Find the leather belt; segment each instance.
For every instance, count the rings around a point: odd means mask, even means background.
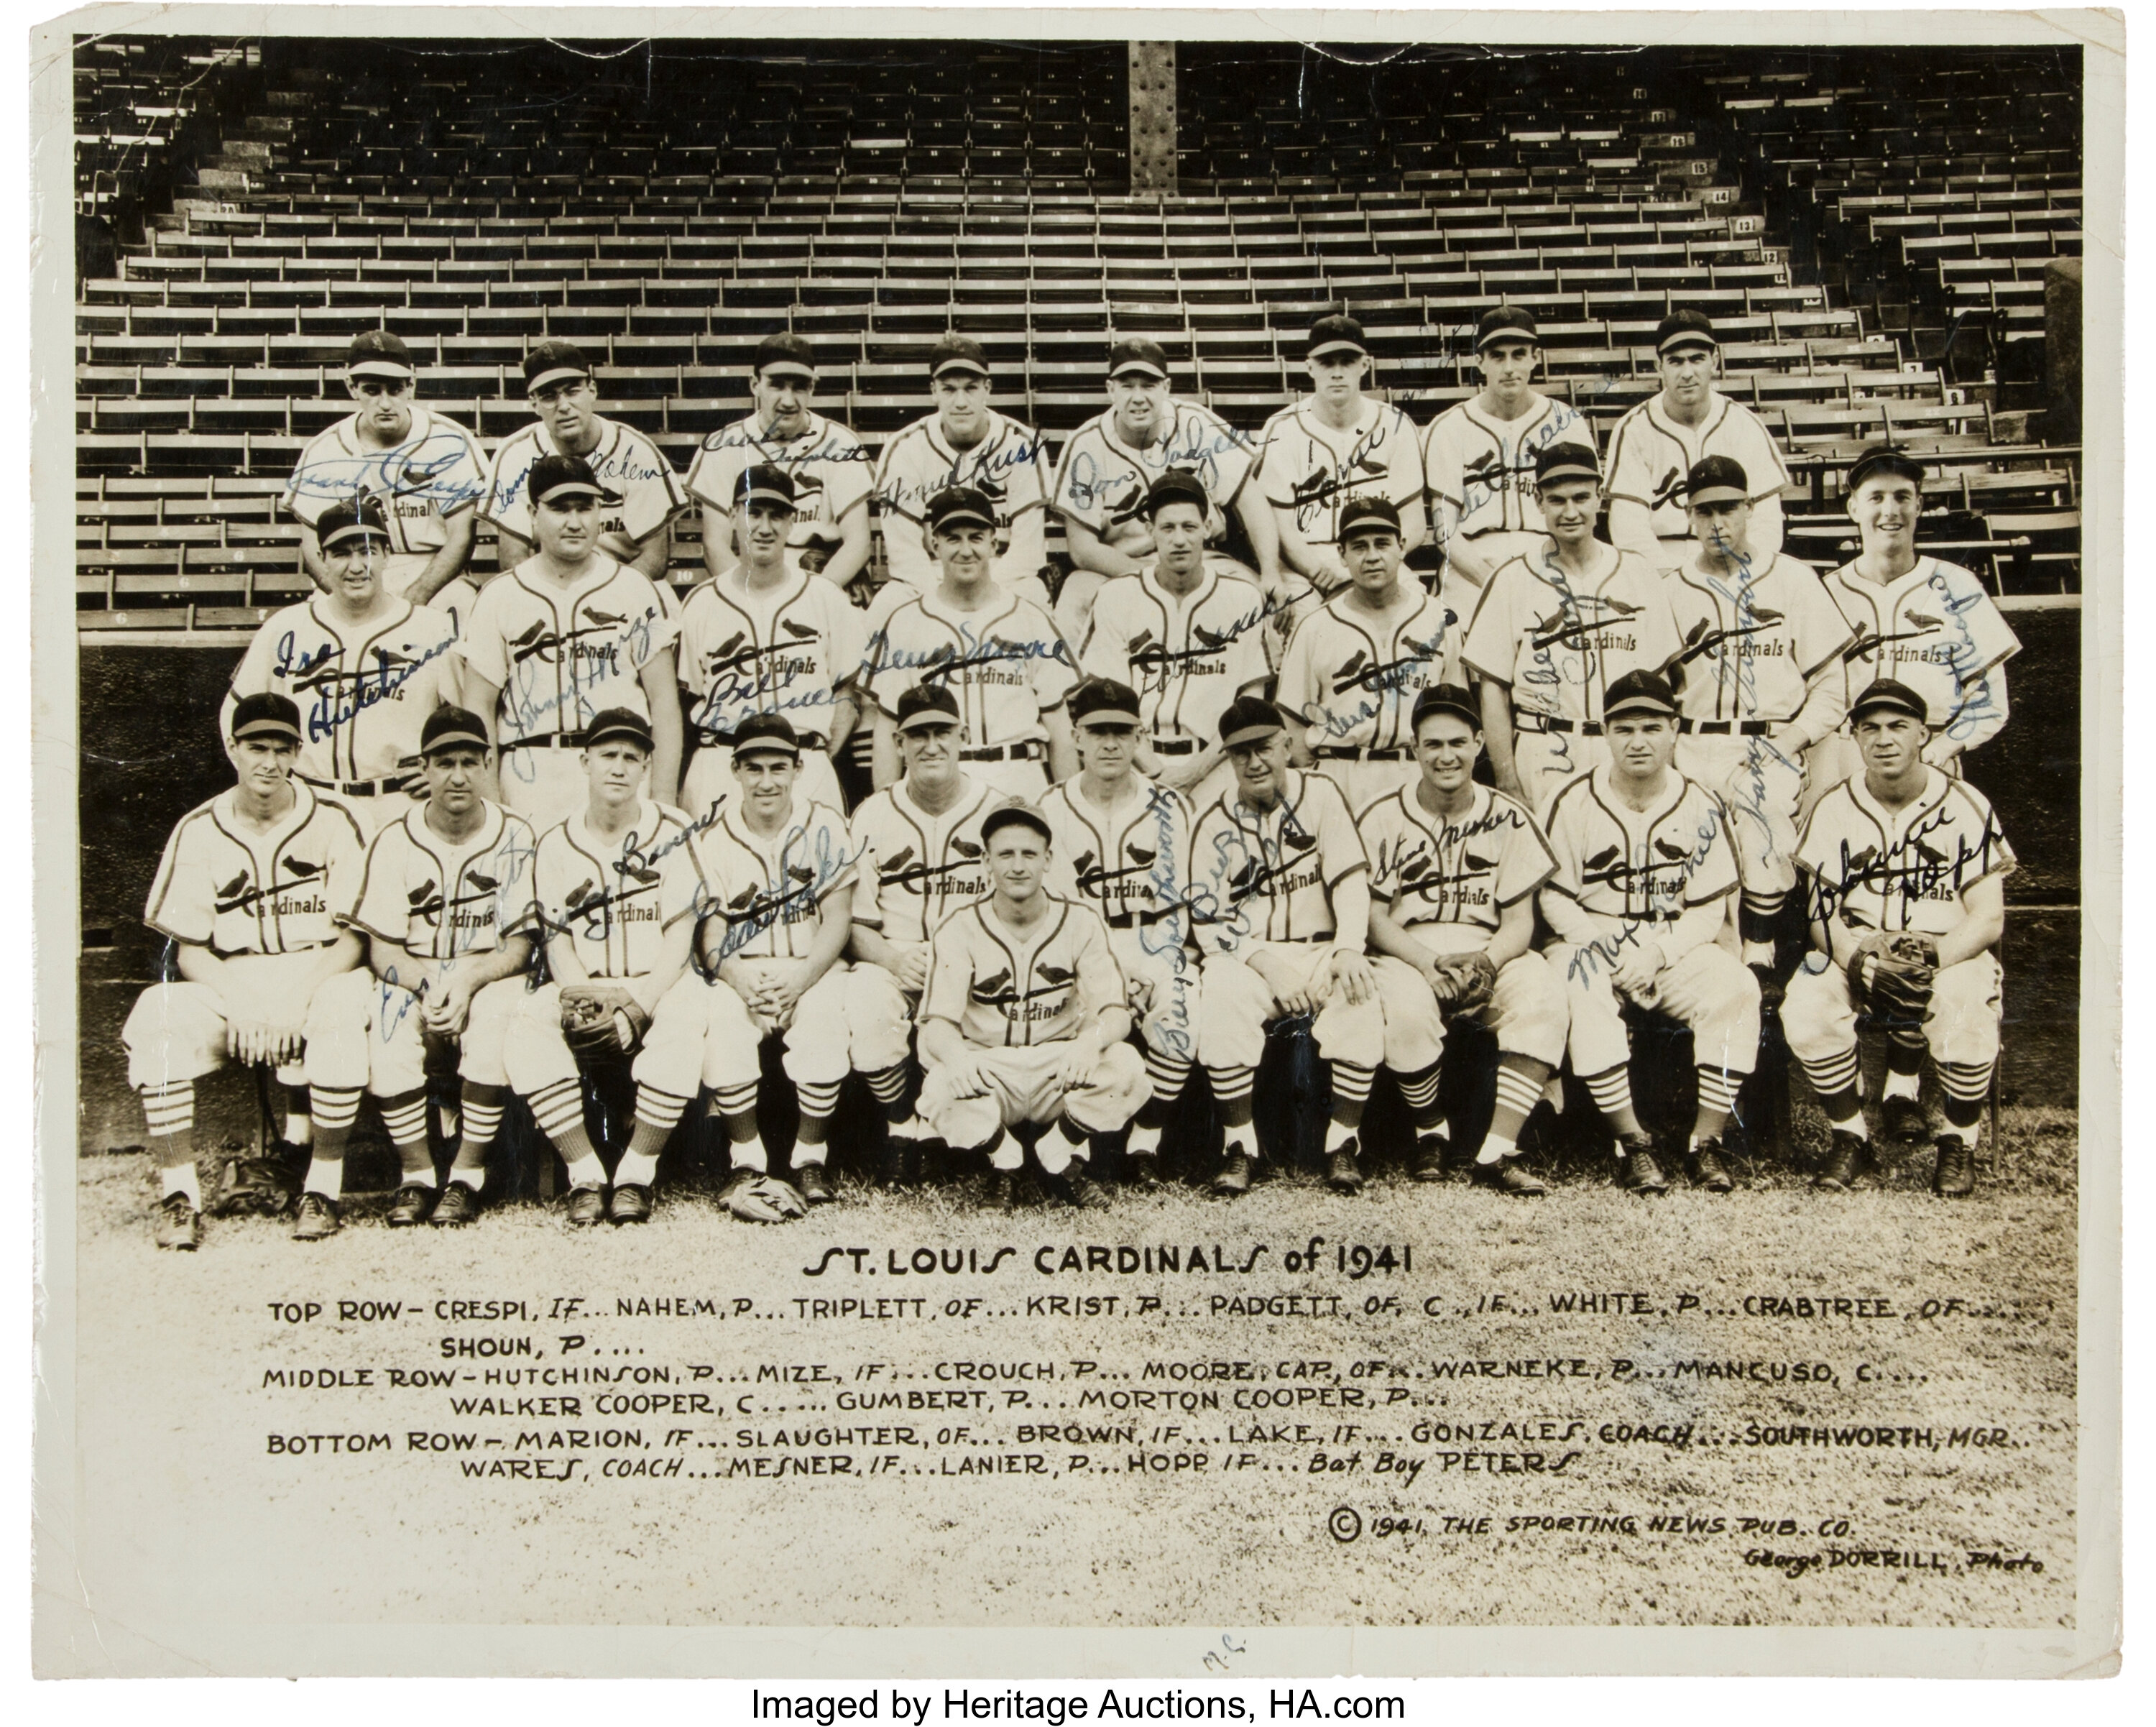
[[[581,732],[557,732],[499,741],[497,749],[505,753],[512,750],[526,748],[544,749],[581,749],[583,746]]]
[[[411,776],[355,782],[338,782],[321,780],[304,774],[296,775],[311,787],[331,790],[341,795],[367,797],[388,794],[407,790],[411,784]]]
[[[1371,762],[1413,761],[1415,758],[1413,749],[1408,747],[1371,748],[1332,745],[1324,745],[1313,748],[1312,755],[1321,758]]]
[[[1135,913],[1123,912],[1104,916],[1104,921],[1109,928],[1121,930],[1153,926],[1169,920],[1174,914],[1173,908]]]
[[[961,761],[994,762],[1004,761],[1041,760],[1046,758],[1046,747],[1044,743],[1035,740],[1005,745],[960,749],[958,753]]]
[[[1769,736],[1787,722],[1760,720],[1729,721],[1696,721],[1686,718],[1679,721],[1681,732],[1708,735]]]
[[[1148,739],[1148,746],[1156,755],[1183,756],[1195,753],[1201,747],[1198,739],[1186,737],[1168,737],[1154,736]]]
[[[700,747],[732,747],[735,737],[733,732],[720,732],[698,727],[696,741]],[[824,734],[798,733],[798,742],[803,750],[824,750],[827,745],[827,740]]]
[[[1515,717],[1516,729],[1532,732],[1579,733],[1585,736],[1596,737],[1603,734],[1603,722],[1590,721],[1576,721],[1558,717],[1520,714]]]

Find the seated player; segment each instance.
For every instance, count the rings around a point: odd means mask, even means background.
[[[1011,804],[992,811],[982,823],[993,890],[987,900],[953,913],[935,929],[918,1026],[923,1076],[920,1109],[937,1135],[954,1149],[984,1150],[990,1162],[990,1203],[1008,1210],[1017,1203],[1024,1154],[1010,1131],[1023,1123],[1055,1126],[1036,1144],[1035,1156],[1053,1193],[1070,1205],[1098,1205],[1104,1197],[1087,1176],[1091,1138],[1114,1133],[1128,1123],[1148,1095],[1145,1064],[1127,1040],[1132,1026],[1123,983],[1097,913],[1046,891],[1052,840],[1047,822],[1034,809]]]
[[[533,952],[533,869],[537,840],[528,823],[480,795],[490,763],[483,724],[469,711],[444,707],[429,717],[419,743],[424,801],[375,835],[351,923],[368,942],[368,967],[330,979],[316,991],[307,1027],[316,1137],[307,1186],[329,1200],[309,1234],[335,1233],[343,1151],[357,1118],[362,1087],[376,1097],[403,1174],[386,1221],[393,1227],[465,1224],[478,1216],[490,1153],[508,1098],[504,1048],[511,1023],[522,1005]],[[460,1135],[446,1189],[440,1189],[428,1136],[428,1056],[438,1050],[453,1056],[461,1081]]]
[[[574,1226],[647,1222],[659,1157],[702,1077],[712,989],[689,966],[703,882],[687,820],[645,796],[644,784],[654,748],[651,726],[641,713],[617,707],[593,717],[580,759],[589,786],[586,805],[539,836],[532,890],[552,980],[526,995],[505,1046],[509,1081],[567,1167],[567,1219]],[[587,1064],[629,1057],[636,1089],[632,1135],[611,1174],[586,1128],[580,1071]]]
[[[157,1210],[157,1245],[190,1252],[198,1246],[203,1200],[193,1138],[196,1081],[231,1062],[268,1065],[292,1092],[286,1132],[295,1149],[311,1137],[302,1068],[308,1010],[320,985],[360,962],[360,938],[341,924],[357,898],[366,846],[360,820],[343,802],[292,780],[301,736],[297,707],[283,695],[259,693],[241,699],[228,715],[227,753],[238,783],[183,817],[167,840],[146,905],[145,923],[168,941],[176,979],[153,983],[137,1000],[122,1030],[131,1086],[140,1091],[163,1190]],[[293,1173],[283,1159],[247,1164],[224,1197],[224,1210],[281,1212],[295,1196]],[[302,1222],[321,1207],[305,1205]]]
[[[733,1171],[721,1203],[739,1189],[746,1199],[768,1178],[769,1159],[757,1114],[761,1043],[768,1036],[783,1039],[783,1066],[798,1097],[799,1127],[793,1158],[799,1194],[810,1205],[834,1199],[826,1173],[829,1122],[849,1067],[846,965],[855,863],[843,816],[837,810],[797,792],[803,752],[800,740],[783,716],[765,713],[745,720],[736,732],[732,767],[738,789],[698,840],[711,898],[699,937],[700,959],[715,981],[705,1072],[715,1092],[711,1113],[723,1118]]]
[[[1231,1197],[1249,1190],[1258,1151],[1252,1128],[1255,1080],[1269,1023],[1286,1015],[1312,1013],[1317,1051],[1332,1067],[1332,1104],[1326,1139],[1329,1182],[1346,1191],[1361,1185],[1357,1143],[1363,1109],[1383,1047],[1383,1018],[1365,948],[1369,902],[1367,856],[1342,791],[1331,779],[1291,768],[1287,721],[1276,707],[1257,697],[1242,697],[1223,712],[1219,732],[1236,776],[1236,788],[1210,803],[1194,825],[1191,907],[1194,935],[1203,956],[1199,1048],[1226,1133],[1225,1154],[1213,1190]]]
[[[1533,1195],[1547,1190],[1514,1161],[1520,1130],[1564,1052],[1568,1010],[1563,988],[1548,961],[1532,950],[1536,892],[1555,871],[1542,831],[1519,802],[1471,779],[1481,743],[1478,702],[1465,686],[1441,686],[1422,691],[1412,714],[1421,776],[1418,783],[1364,809],[1358,821],[1371,858],[1369,930],[1378,992],[1383,1014],[1385,1056],[1413,1116],[1418,1137],[1414,1175],[1423,1181],[1443,1178],[1445,1142],[1438,1133],[1440,1069],[1448,1021],[1471,1015],[1490,1028],[1498,1050],[1496,1109],[1473,1169],[1473,1179],[1504,1192]]]
[[[1755,976],[1716,940],[1739,878],[1726,813],[1715,794],[1673,769],[1678,711],[1666,681],[1656,673],[1633,672],[1610,686],[1604,704],[1610,761],[1565,785],[1553,803],[1545,830],[1558,868],[1539,897],[1542,912],[1557,938],[1544,951],[1568,989],[1571,1063],[1619,1138],[1619,1185],[1645,1194],[1665,1191],[1668,1182],[1633,1106],[1629,1073],[1630,1041],[1621,1005],[1656,1010],[1690,1027],[1693,1036],[1699,1105],[1685,1149],[1691,1179],[1707,1191],[1727,1192],[1734,1183],[1722,1158],[1721,1136],[1739,1085],[1757,1061],[1761,1000]]]
[[[1882,679],[1856,696],[1850,717],[1865,769],[1828,792],[1814,810],[1797,850],[1819,946],[1792,978],[1781,1015],[1789,1046],[1801,1062],[1831,1126],[1830,1151],[1815,1182],[1830,1192],[1848,1189],[1868,1159],[1856,1028],[1860,1012],[1886,1031],[1888,1046],[1882,1131],[1872,1145],[1920,1133],[1927,1123],[1918,1098],[1922,1056],[1928,1047],[1941,1078],[1947,1128],[1938,1137],[1933,1191],[1956,1198],[1974,1191],[1975,1144],[2000,1041],[2001,973],[1995,950],[2004,930],[2004,881],[2016,861],[1984,794],[1923,758],[1933,730],[1925,699],[1910,686]]]
[[[1150,782],[1135,771],[1140,722],[1140,698],[1127,684],[1093,679],[1078,687],[1070,704],[1082,772],[1050,789],[1039,806],[1052,832],[1050,890],[1060,897],[1091,906],[1101,915],[1144,1043],[1152,1093],[1131,1129],[1127,1147],[1129,1174],[1142,1189],[1157,1187],[1162,1130],[1185,1087],[1197,1053],[1199,967],[1187,944],[1192,812],[1179,793]]]
[[[898,699],[896,729],[906,772],[901,779],[864,800],[851,823],[857,884],[852,913],[847,1011],[852,1064],[864,1077],[891,1127],[880,1176],[886,1186],[920,1178],[921,1144],[932,1135],[915,1107],[912,1023],[927,974],[930,935],[951,912],[980,902],[992,891],[981,823],[1004,799],[963,773],[959,763],[961,730],[958,701],[947,686],[935,683],[911,689]]]

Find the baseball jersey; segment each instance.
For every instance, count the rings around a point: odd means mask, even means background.
[[[588,810],[580,810],[542,834],[537,844],[532,894],[541,928],[548,938],[567,938],[590,977],[618,979],[641,977],[654,970],[660,962],[665,933],[681,917],[696,914],[706,896],[690,824],[680,813],[642,799],[629,826],[611,840],[591,831]]]
[[[1245,940],[1312,942],[1330,939],[1336,929],[1331,892],[1340,881],[1368,867],[1365,850],[1343,792],[1327,776],[1289,769],[1285,794],[1269,810],[1255,811],[1242,800],[1239,786],[1222,793],[1200,814],[1193,828],[1190,905],[1194,934],[1205,950],[1231,953]]]
[[[851,836],[857,855],[853,922],[898,943],[922,943],[950,912],[983,900],[992,890],[980,824],[988,814],[1006,800],[983,784],[969,781],[961,796],[941,815],[931,814],[916,803],[903,779],[865,799],[852,815]]]
[[[1238,496],[1260,453],[1249,437],[1202,406],[1173,401],[1162,436],[1143,449],[1124,444],[1114,431],[1112,412],[1096,416],[1079,428],[1065,445],[1049,496],[1054,507],[1068,520],[1080,522],[1110,546],[1134,557],[1147,556],[1155,542],[1142,507],[1151,483],[1172,467],[1194,470],[1211,501],[1206,523],[1209,539],[1225,532],[1224,509]]]
[[[1045,445],[1034,430],[991,409],[984,437],[963,453],[950,447],[934,413],[906,426],[885,445],[875,470],[875,495],[882,518],[886,562],[889,574],[926,592],[940,581],[940,567],[922,542],[927,501],[954,485],[973,486],[987,496],[996,510],[998,552],[990,573],[1006,585],[1038,573],[1046,560],[1045,532],[1047,487],[1050,474]]]
[[[1743,467],[1755,504],[1778,495],[1790,476],[1778,445],[1752,410],[1715,391],[1705,418],[1698,426],[1681,426],[1668,417],[1659,393],[1627,411],[1613,430],[1605,470],[1608,496],[1649,507],[1654,532],[1663,539],[1688,538],[1691,534],[1682,491],[1686,477],[1692,465],[1709,455],[1731,457]]]
[[[855,860],[843,816],[820,803],[796,806],[776,834],[760,835],[750,827],[740,810],[728,807],[698,840],[711,907],[727,921],[721,957],[803,958],[809,953],[818,931],[819,909],[826,898],[853,886]]]
[[[1676,684],[1681,712],[1691,720],[1764,719],[1779,722],[1794,718],[1807,696],[1807,681],[1851,644],[1850,625],[1810,566],[1779,554],[1758,573],[1707,572],[1696,563],[1673,572],[1663,584],[1681,646],[1672,669],[1682,668]]]
[[[1260,436],[1259,481],[1268,504],[1290,514],[1306,543],[1336,544],[1341,506],[1355,498],[1377,496],[1399,506],[1419,501],[1424,489],[1421,455],[1416,428],[1397,406],[1365,399],[1355,427],[1337,430],[1324,424],[1312,399],[1274,414]]]
[[[1188,596],[1178,596],[1160,583],[1157,563],[1137,573],[1111,578],[1099,589],[1078,660],[1085,675],[1122,682],[1137,691],[1147,727],[1156,735],[1194,737],[1204,746],[1217,740],[1219,717],[1241,691],[1270,676],[1263,641],[1268,609],[1265,598],[1245,582],[1224,579],[1209,569]]]
[[[600,437],[593,449],[582,454],[599,484],[623,498],[619,505],[602,510],[600,532],[619,533],[641,543],[665,526],[687,505],[687,496],[669,460],[644,434],[625,424],[595,415]],[[531,466],[542,456],[557,453],[550,432],[536,420],[504,439],[496,450],[480,511],[482,517],[528,543],[536,543],[526,483]]]
[[[172,940],[208,947],[217,955],[292,953],[335,942],[356,902],[365,863],[366,840],[358,819],[342,801],[294,781],[294,804],[283,820],[265,833],[255,834],[238,819],[238,788],[228,789],[183,816],[168,838],[148,897],[144,922]]]
[[[1404,926],[1437,923],[1459,924],[1495,933],[1504,910],[1540,887],[1556,871],[1549,846],[1524,804],[1491,788],[1473,784],[1471,807],[1460,818],[1440,818],[1423,808],[1417,786],[1404,787],[1365,808],[1358,822],[1370,858],[1373,901],[1387,905],[1394,921]]]
[[[1976,576],[1962,567],[1920,554],[1910,573],[1884,586],[1861,577],[1854,561],[1824,578],[1828,592],[1854,629],[1855,638],[1842,655],[1842,676],[1852,699],[1878,678],[1902,681],[1926,700],[1933,727],[1960,742],[1979,741],[1998,729],[2006,716],[2003,663],[2020,650],[2020,644]]]
[[[479,504],[487,491],[488,473],[477,439],[462,425],[414,403],[407,436],[391,449],[375,449],[360,441],[356,414],[326,429],[307,442],[278,504],[311,528],[330,506],[365,494],[383,508],[393,553],[429,555],[446,543],[448,518]]]
[[[398,944],[417,957],[444,961],[498,948],[511,935],[531,933],[536,920],[534,888],[537,838],[525,819],[488,801],[478,830],[464,841],[452,841],[430,826],[423,804],[379,830],[368,849],[352,925],[372,937]]]
[[[1536,460],[1543,450],[1562,443],[1596,448],[1593,424],[1569,404],[1535,393],[1526,413],[1511,421],[1500,419],[1471,399],[1457,403],[1435,419],[1428,429],[1423,450],[1427,488],[1437,502],[1438,519],[1447,532],[1471,536],[1487,532],[1542,532],[1544,523],[1535,488]]]
[[[729,734],[755,713],[780,712],[803,734],[830,735],[837,694],[859,676],[867,646],[865,616],[834,583],[791,568],[776,589],[750,588],[746,566],[737,565],[719,578],[695,587],[681,609],[677,664],[680,682],[691,696],[690,722],[710,734]]]
[[[1688,908],[1724,897],[1738,887],[1738,866],[1724,806],[1712,791],[1671,768],[1663,795],[1651,810],[1635,812],[1611,789],[1609,768],[1603,765],[1564,784],[1551,804],[1546,836],[1557,867],[1548,885],[1611,927],[1642,922],[1672,923]]]
[[[1353,589],[1340,594],[1299,621],[1281,660],[1276,703],[1309,722],[1305,739],[1312,748],[1330,745],[1371,749],[1413,746],[1412,711],[1417,696],[1425,687],[1460,681],[1459,618],[1444,596],[1432,596],[1411,578],[1398,583],[1394,600],[1382,614],[1365,610]]]
[[[536,557],[485,585],[456,650],[474,671],[501,690],[496,740],[541,739],[582,730],[596,713],[610,707],[628,707],[649,719],[651,711],[639,676],[645,665],[673,645],[678,627],[651,580],[600,552],[593,553],[584,575],[562,587],[540,572]]]
[[[1830,789],[1815,808],[1799,841],[1794,861],[1806,879],[1812,916],[1838,920],[1849,930],[1921,933],[1943,937],[1963,919],[1963,896],[1984,880],[2012,871],[2016,861],[1986,797],[1958,778],[1930,768],[1924,791],[1900,811],[1889,811],[1871,794],[1861,772]]]
[[[854,510],[865,507],[873,489],[873,459],[852,429],[812,412],[801,434],[791,439],[765,436],[761,421],[754,414],[708,434],[692,460],[687,478],[688,495],[701,504],[732,513],[741,476],[751,465],[770,465],[787,471],[795,485],[797,518],[789,532],[788,544],[797,547],[807,542],[810,522],[841,524]]]
[[[1192,810],[1179,793],[1134,776],[1115,807],[1104,808],[1086,795],[1079,776],[1051,786],[1036,804],[1054,832],[1047,882],[1051,892],[1093,907],[1111,927],[1168,926],[1154,947],[1162,951],[1179,943],[1189,880]]]
[[[1598,571],[1584,579],[1567,573],[1549,547],[1502,565],[1481,591],[1461,645],[1461,658],[1469,671],[1510,686],[1515,712],[1599,722],[1603,693],[1610,682],[1635,670],[1661,671],[1679,648],[1661,576],[1635,555],[1597,542]]]
[[[1014,930],[994,913],[993,900],[954,912],[935,930],[917,1023],[939,1019],[954,1024],[968,1043],[994,1047],[1024,1046],[1070,1040],[1095,1013],[1124,1002],[1125,984],[1099,916],[1087,907],[1051,897],[1048,914],[1027,931]]]
[[[331,783],[362,782],[387,777],[416,762],[424,721],[445,698],[444,679],[452,666],[459,631],[447,613],[398,599],[363,624],[345,622],[327,595],[320,595],[274,614],[255,635],[233,677],[228,705],[251,694],[274,693],[290,698],[299,709],[302,736],[295,770],[312,779]]]
[[[896,714],[900,696],[913,685],[941,684],[957,697],[966,748],[1046,739],[1040,716],[1062,704],[1080,679],[1072,655],[1053,619],[1033,603],[997,589],[986,605],[971,613],[952,609],[935,594],[911,596],[896,609],[868,644],[865,681],[868,691],[885,712]]]

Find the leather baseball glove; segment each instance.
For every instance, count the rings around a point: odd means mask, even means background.
[[[1853,1000],[1876,1018],[1902,1025],[1921,1023],[1928,1011],[1937,969],[1937,942],[1930,936],[1912,931],[1890,935],[1881,931],[1866,938],[1850,960],[1847,969]]]
[[[561,999],[561,1021],[564,1036],[572,1051],[579,1056],[613,1056],[634,1048],[649,1026],[649,1017],[625,988],[603,984],[587,984],[564,988]]]
[[[792,1185],[761,1172],[741,1170],[730,1180],[720,1195],[720,1203],[732,1216],[745,1221],[773,1224],[791,1221],[806,1216],[808,1208],[805,1201]]]
[[[1484,1005],[1491,996],[1498,971],[1486,951],[1476,952],[1450,957],[1440,962],[1440,972],[1450,988],[1440,998],[1456,1011],[1471,1011]]]

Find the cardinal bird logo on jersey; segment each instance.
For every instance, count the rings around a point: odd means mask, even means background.
[[[1678,494],[1684,490],[1684,475],[1682,469],[1672,466],[1657,485],[1650,508],[1659,509],[1675,501]]]
[[[1111,528],[1122,523],[1136,520],[1143,515],[1147,496],[1147,488],[1142,481],[1133,477],[1129,491],[1119,497],[1110,498],[1107,505],[1108,524]]]
[[[779,628],[798,640],[803,640],[813,642],[819,640],[819,632],[814,628],[791,619],[780,619]]]
[[[969,840],[962,836],[953,836],[950,841],[950,848],[963,858],[978,861],[984,855],[984,847],[979,843]]]
[[[1576,596],[1570,608],[1563,605],[1530,627],[1530,646],[1537,652],[1554,645],[1578,650],[1588,645],[1586,639],[1598,630],[1639,616],[1644,609],[1620,600],[1592,596]],[[1576,609],[1581,615],[1575,619],[1568,615],[1568,610]]]
[[[1281,844],[1286,850],[1298,854],[1307,851],[1317,844],[1316,836],[1291,822],[1283,826],[1281,835]]]
[[[807,866],[799,865],[788,865],[785,872],[789,879],[806,884],[814,884],[817,879],[815,871]]]
[[[1685,648],[1673,664],[1673,669],[1715,651],[1726,642],[1741,640],[1783,621],[1784,614],[1771,609],[1761,608],[1751,611],[1753,622],[1729,629],[1711,630],[1707,620],[1701,619],[1685,635]]]
[[[597,883],[588,876],[566,895],[564,900],[565,907],[573,912],[583,907],[597,891]]]
[[[610,627],[626,622],[626,614],[608,613],[593,606],[587,605],[583,609],[582,614],[593,626]]]
[[[437,883],[430,879],[419,887],[408,891],[408,903],[410,914],[431,926],[438,923],[444,903]]]
[[[1497,866],[1495,861],[1484,858],[1469,851],[1463,853],[1464,873],[1472,875],[1485,874],[1494,871]]]
[[[1907,621],[1924,623],[1925,629],[1888,634],[1875,632],[1860,633],[1857,639],[1842,653],[1844,664],[1870,663],[1878,657],[1877,650],[1883,646],[1903,640],[1926,639],[1938,624],[1938,620],[1911,614]]]

